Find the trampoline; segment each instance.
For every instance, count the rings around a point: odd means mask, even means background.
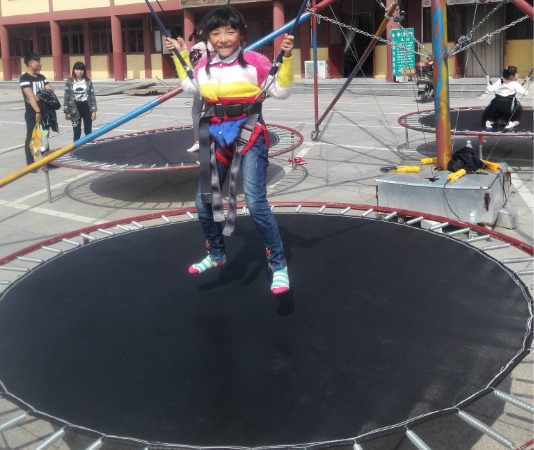
[[[100,139],[84,145],[54,160],[52,164],[62,167],[78,169],[113,172],[118,171],[134,171],[141,172],[186,170],[199,168],[198,152],[190,153],[186,151],[193,141],[193,130],[191,126],[183,126],[145,131]],[[293,150],[302,144],[303,138],[301,134],[295,130],[279,125],[267,124],[269,139],[269,156],[273,157]]]
[[[286,248],[292,285],[291,292],[278,297],[271,295],[263,248],[257,243],[255,227],[244,205],[240,205],[239,229],[227,244],[228,265],[195,277],[187,273],[188,264],[202,256],[203,238],[193,209],[144,216],[80,230],[40,243],[0,261],[11,277],[0,297],[0,379],[6,396],[40,416],[74,430],[147,445],[175,447],[320,448],[360,442],[398,431],[441,415],[461,410],[478,398],[491,392],[526,354],[532,340],[532,299],[521,277],[532,272],[510,269],[519,260],[532,259],[532,247],[511,239],[506,243],[507,253],[502,253],[503,236],[473,224],[480,237],[468,239],[466,224],[442,220],[438,226],[423,230],[417,213],[356,205],[279,204],[274,208]]]
[[[467,136],[476,136],[481,150],[484,137],[534,137],[533,120],[533,108],[529,106],[523,106],[523,110],[520,125],[512,131],[504,131],[504,126],[495,126],[491,129],[487,129],[482,126],[482,117],[485,107],[466,107],[452,108],[450,111],[450,117],[451,131],[454,135]],[[398,119],[398,123],[402,126],[406,128],[406,144],[409,145],[408,134],[409,129],[436,134],[435,115],[435,110],[425,110],[407,114],[402,116]]]

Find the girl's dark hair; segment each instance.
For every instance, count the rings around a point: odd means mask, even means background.
[[[238,31],[243,39],[245,39],[246,33],[246,26],[244,18],[240,12],[229,6],[223,6],[216,8],[207,14],[203,19],[201,24],[201,28],[205,38],[209,40],[209,35],[211,31],[223,26],[228,26]],[[247,63],[244,58],[243,52],[243,48],[241,47],[238,57],[238,62],[241,67],[247,67]],[[207,58],[208,62],[206,66],[206,73],[210,74],[210,66],[211,56],[209,50],[207,50]]]
[[[86,67],[84,63],[80,61],[77,61],[73,66],[72,72],[71,76],[74,81],[76,79],[75,70],[83,70],[83,73],[82,78],[85,78],[83,79],[88,80],[87,72],[86,71]]]
[[[503,71],[503,78],[506,79],[512,75],[515,75],[518,71],[516,66],[507,66]]]

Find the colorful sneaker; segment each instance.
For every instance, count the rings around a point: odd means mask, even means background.
[[[505,127],[505,129],[513,129],[515,126],[516,125],[512,122],[509,122]]]
[[[488,119],[485,123],[485,127],[488,128],[492,128],[493,126],[493,125]]]
[[[289,285],[288,270],[286,266],[284,268],[274,271],[273,276],[273,281],[271,286],[271,290],[273,294],[277,295],[289,291],[290,286]]]
[[[209,255],[198,263],[194,264],[189,267],[189,274],[197,274],[202,273],[212,268],[223,266],[226,262],[226,256],[223,256],[220,260],[216,261],[212,260],[212,259]]]

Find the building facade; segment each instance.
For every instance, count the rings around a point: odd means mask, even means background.
[[[143,79],[175,77],[173,66],[161,43],[161,33],[144,0],[94,0],[78,3],[65,0],[0,0],[0,79],[6,81],[16,79],[25,72],[24,55],[31,52],[41,55],[44,74],[50,79],[59,81],[69,77],[73,63],[81,60],[86,64],[89,76],[94,79]],[[330,78],[347,77],[355,67],[384,18],[384,6],[389,6],[393,0],[339,0],[318,12],[330,20],[318,20],[316,39],[318,60],[324,61]],[[481,76],[486,72],[494,76],[500,73],[504,64],[515,64],[526,75],[532,66],[532,20],[528,19],[503,32],[492,35],[491,39],[449,59],[449,74],[454,77]],[[524,14],[512,5],[493,0],[450,0],[447,10],[450,49],[460,37],[477,27],[472,35],[473,40],[497,30]],[[242,12],[247,22],[247,42],[252,43],[293,19],[301,5],[301,0],[232,0],[230,4]],[[172,35],[189,36],[208,10],[217,5],[227,4],[228,0],[162,0],[151,3]],[[403,0],[395,15],[403,20],[388,22],[387,38],[396,27],[413,28],[416,39],[431,51],[431,21],[429,0]],[[363,64],[359,76],[393,79],[391,64],[391,47],[381,41]],[[296,33],[295,60],[295,76],[300,77],[310,76],[308,61],[313,59],[311,24],[308,20],[300,24]],[[280,37],[256,50],[273,59],[280,43]],[[317,0],[309,4],[321,3]]]

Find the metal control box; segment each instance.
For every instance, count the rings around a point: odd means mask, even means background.
[[[510,189],[510,175],[505,164],[500,164],[501,171],[486,171],[480,174],[467,174],[454,182],[447,181],[448,171],[433,171],[429,168],[423,168],[420,173],[403,173],[391,172],[377,179],[377,194],[378,206],[400,209],[429,214],[433,214],[460,221],[469,222],[474,219],[475,223],[486,225],[493,225],[497,219],[499,212],[506,204]]]

